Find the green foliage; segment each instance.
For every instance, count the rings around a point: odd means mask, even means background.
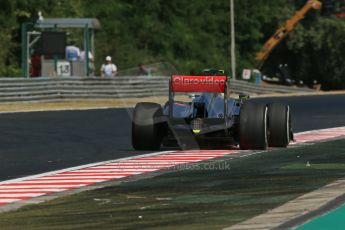
[[[100,66],[105,56],[111,55],[121,71],[136,66],[140,63],[148,63],[169,62],[176,66],[180,73],[195,73],[205,68],[212,67],[230,70],[229,0],[219,0],[215,1],[205,0],[176,0],[172,1],[162,0],[106,0],[102,1],[86,0],[1,0],[0,5],[0,23],[1,27],[0,38],[0,76],[11,76],[20,75],[20,54],[21,50],[20,25],[25,22],[34,22],[37,18],[37,12],[42,11],[44,17],[96,17],[101,21],[102,29],[96,32],[96,69]],[[345,68],[342,63],[341,52],[344,48],[345,42],[342,38],[345,34],[345,20],[340,18],[321,18],[319,13],[310,12],[296,30],[290,34],[284,42],[276,48],[265,65],[273,74],[278,63],[288,63],[295,78],[310,81],[314,79],[320,80],[326,88],[344,88]],[[304,4],[306,0],[234,0],[236,17],[236,52],[238,63],[238,73],[244,68],[252,68],[256,67],[255,55],[267,38],[272,35],[279,25],[292,16],[296,10]],[[70,36],[81,43],[80,34],[73,32]],[[337,9],[341,9],[345,2],[341,0],[337,2]]]
[[[334,17],[329,18],[320,18],[309,28],[299,27],[296,33],[289,38],[288,46],[292,51],[296,59],[291,63],[296,63],[294,66],[296,77],[305,81],[310,81],[316,79],[324,84],[326,89],[341,89],[345,88],[345,68],[343,60],[343,50],[345,50],[345,42],[343,38],[345,37],[345,23]]]
[[[288,4],[288,0],[278,0],[274,1],[266,0],[258,0],[254,2],[251,0],[235,0],[236,8],[236,31],[237,53],[237,57],[239,61],[239,70],[246,68],[254,68],[257,64],[255,60],[255,53],[260,50],[267,39],[273,34],[276,29],[281,24],[293,14],[293,4]]]

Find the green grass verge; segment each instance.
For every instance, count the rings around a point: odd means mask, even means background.
[[[325,185],[345,175],[345,140],[335,141],[308,146],[274,151],[260,154],[245,158],[226,160],[214,164],[230,164],[230,170],[194,170],[172,171],[156,177],[105,188],[57,199],[37,205],[26,206],[16,211],[0,214],[0,225],[2,230],[9,229],[118,229],[217,229],[235,224],[265,212],[299,196]],[[311,166],[306,166],[308,161]]]

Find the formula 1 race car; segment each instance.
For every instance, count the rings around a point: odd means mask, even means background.
[[[220,146],[238,146],[242,149],[265,149],[269,146],[274,147],[286,147],[293,138],[293,134],[291,126],[291,119],[289,106],[277,103],[267,104],[259,104],[250,101],[248,96],[244,95],[240,95],[238,99],[228,97],[230,94],[228,87],[230,83],[229,78],[223,74],[223,71],[215,70],[204,72],[204,76],[193,76],[173,75],[170,80],[169,87],[169,100],[163,107],[159,104],[144,102],[138,103],[135,107],[132,122],[132,145],[137,150],[158,150],[162,146],[178,146],[184,149],[197,149],[205,146],[209,147]],[[176,101],[175,96],[180,93],[189,94],[190,101]]]

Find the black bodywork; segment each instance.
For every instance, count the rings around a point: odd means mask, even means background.
[[[229,97],[229,92],[227,92],[229,81],[226,81],[225,93],[212,93],[208,92],[204,93],[190,93],[189,95],[191,102],[186,102],[174,101],[175,94],[170,88],[169,93],[169,100],[163,108],[163,115],[166,120],[164,130],[163,145],[167,146],[171,146],[180,145],[178,146],[208,145],[217,146],[217,144],[238,145],[239,117],[242,103],[249,97],[242,95],[237,99]]]

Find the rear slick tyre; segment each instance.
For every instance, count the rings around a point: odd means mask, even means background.
[[[162,116],[162,109],[160,105],[155,103],[147,103],[138,103],[135,108],[133,113],[132,126],[132,144],[135,150],[158,150],[161,145],[163,136],[162,133],[162,128],[163,122],[158,122],[158,118]]]
[[[272,147],[287,147],[290,141],[291,133],[291,119],[290,110],[289,106],[282,104],[277,103],[273,103],[268,105],[268,126],[269,142],[269,146]]]
[[[243,149],[264,150],[267,149],[268,145],[267,130],[267,115],[268,110],[266,105],[247,102],[242,106],[240,114],[240,128],[239,132],[240,144],[240,148]]]

